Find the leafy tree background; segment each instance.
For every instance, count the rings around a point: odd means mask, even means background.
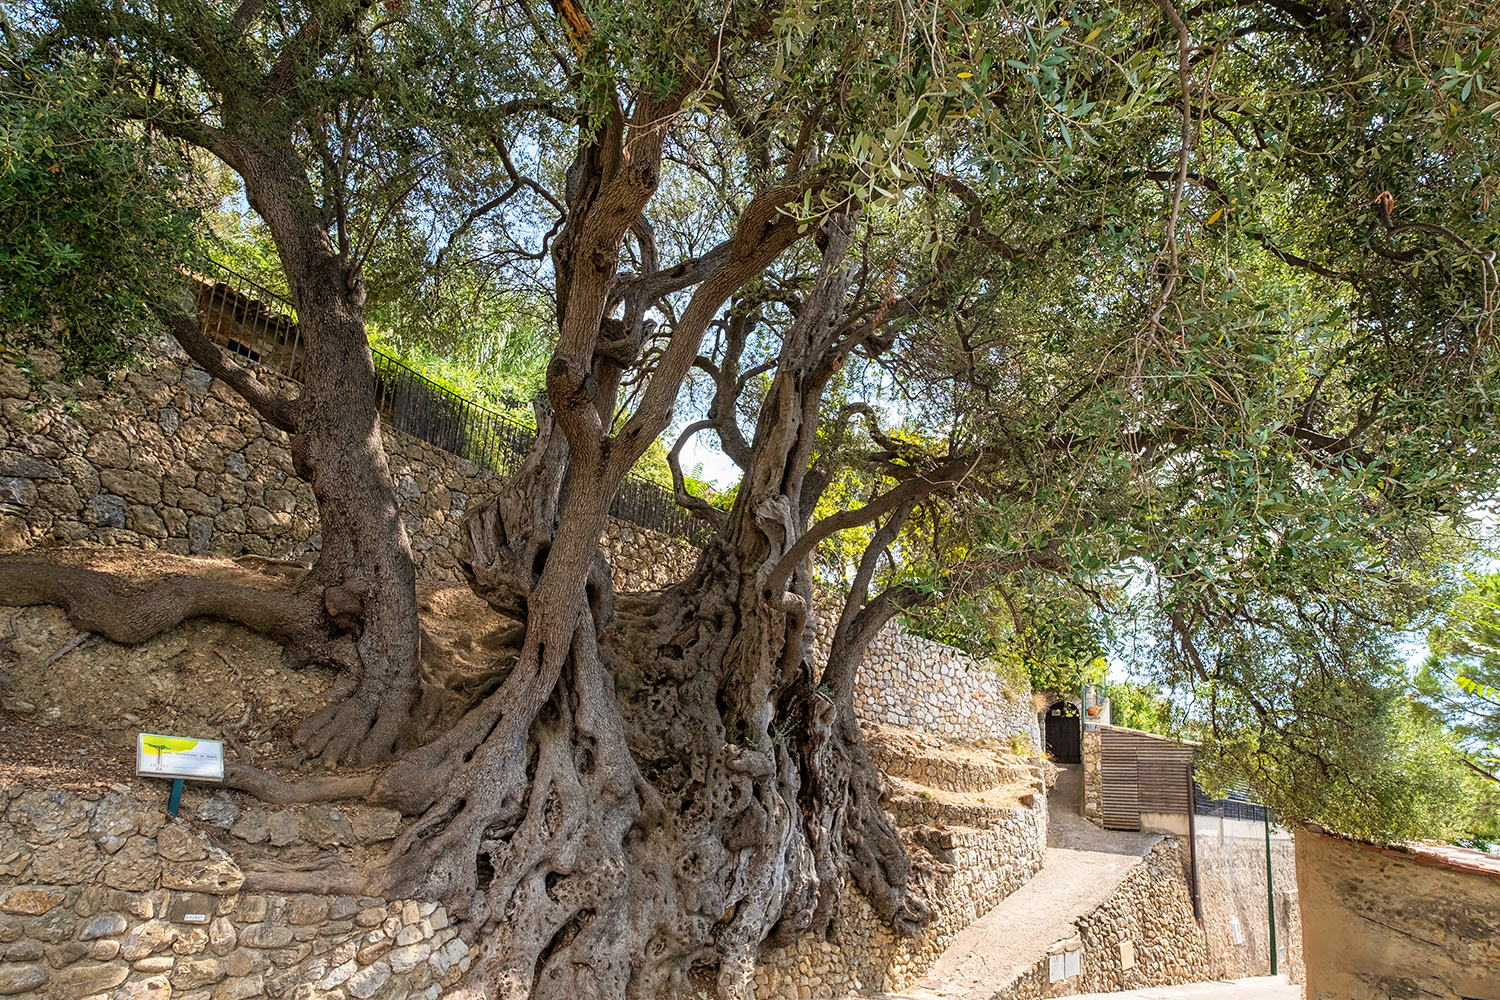
[[[201,245],[200,213],[221,194],[204,186],[185,149],[141,124],[123,121],[106,67],[82,57],[26,59],[8,32],[0,49],[0,318],[0,335],[12,361],[27,368],[26,354],[42,347],[59,351],[63,363],[59,378],[103,374],[135,358],[144,343],[162,336],[162,310],[178,308],[187,286],[180,269],[194,258]]]

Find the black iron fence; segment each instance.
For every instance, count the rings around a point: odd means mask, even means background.
[[[1262,823],[1266,820],[1269,811],[1263,806],[1252,801],[1247,793],[1232,789],[1224,798],[1215,798],[1208,796],[1195,780],[1194,784],[1195,812],[1197,816],[1213,816],[1225,819],[1240,820]]]
[[[535,437],[533,428],[458,394],[385,353],[372,348],[379,412],[391,426],[481,467],[505,475],[521,463]],[[293,308],[286,297],[231,269],[215,263],[212,274],[197,276],[198,321],[205,335],[233,353],[297,380],[305,352]],[[680,508],[671,491],[632,472],[621,485],[610,510],[613,517],[701,545],[707,538],[709,527]]]

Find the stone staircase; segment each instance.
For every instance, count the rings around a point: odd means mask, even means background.
[[[1157,836],[1106,832],[1085,821],[1081,814],[1082,791],[1076,773],[1062,771],[1050,804],[1048,846],[1041,868],[954,936],[930,970],[905,992],[885,994],[886,1000],[1009,1000],[1018,982],[1052,951],[1065,951],[1076,939],[1076,921],[1102,904],[1159,840]],[[894,796],[891,808],[900,816],[920,817],[950,808],[933,793],[926,797],[918,790],[919,803],[912,805],[900,791]],[[988,802],[963,802],[951,815],[966,821],[983,818]],[[980,772],[974,779],[982,784],[989,776]]]
[[[877,768],[886,776],[882,803],[906,836],[932,853],[938,861],[958,867],[961,882],[976,886],[975,901],[991,905],[1021,886],[1040,867],[1046,835],[1043,782],[1036,764],[1025,758],[963,746],[911,731],[882,726],[868,743]]]

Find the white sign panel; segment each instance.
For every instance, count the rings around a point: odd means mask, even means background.
[[[224,777],[224,754],[222,741],[143,733],[139,733],[137,749],[137,774],[145,776],[192,779],[202,781],[222,781]]]

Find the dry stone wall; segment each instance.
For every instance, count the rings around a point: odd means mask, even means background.
[[[756,975],[757,997],[809,1000],[900,991],[920,979],[959,932],[1025,883],[1042,868],[1046,847],[1046,805],[1039,794],[1032,805],[1011,809],[985,829],[968,828],[940,833],[934,846],[940,859],[952,868],[935,879],[930,896],[940,906],[935,920],[916,938],[898,938],[851,884],[847,891],[838,940],[833,942],[806,936],[789,947],[763,950]]]
[[[351,852],[377,850],[394,835],[400,818],[384,809],[242,810],[230,794],[189,790],[178,819],[166,818],[166,787],[137,782],[98,789],[41,789],[12,784],[0,786],[0,994],[63,1000],[248,1000],[255,997],[337,1000],[435,1000],[467,970],[476,952],[437,903],[336,894],[256,892],[237,860],[257,853],[257,843],[292,854],[316,847]]]
[[[1064,958],[1067,951],[1079,951],[1079,974],[1052,979],[1052,954],[1045,957],[993,1000],[1029,1000],[1202,981],[1210,978],[1206,943],[1193,915],[1187,874],[1188,854],[1185,843],[1171,838],[1163,840],[1121,881],[1110,897],[1076,922],[1077,936],[1053,949]]]
[[[878,633],[865,657],[856,685],[856,709],[862,721],[907,727],[954,739],[992,742],[1008,746],[1018,735],[1027,746],[1015,748],[1030,753],[1041,746],[1039,724],[1031,707],[1029,686],[1001,675],[992,664],[949,646],[908,633],[893,621]],[[837,611],[820,616],[818,636],[820,654],[824,655],[838,617]]]
[[[0,548],[76,543],[156,548],[175,553],[296,559],[311,556],[321,544],[312,489],[294,473],[288,435],[260,420],[232,390],[163,344],[154,363],[118,375],[106,385],[90,379],[78,387],[31,382],[11,365],[0,368]],[[409,532],[419,576],[430,582],[462,582],[456,559],[459,523],[469,500],[492,495],[501,480],[493,473],[411,436],[386,427],[384,439],[398,501]],[[604,538],[624,586],[638,590],[667,585],[692,553],[687,544],[615,521]],[[287,388],[272,372],[261,372],[265,378]]]

